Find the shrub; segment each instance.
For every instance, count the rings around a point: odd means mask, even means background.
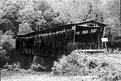
[[[1,48],[3,47],[0,47],[0,69],[4,67],[4,66],[7,62],[9,60],[7,56],[6,55],[6,51]]]
[[[0,58],[3,60],[1,60],[3,65],[4,62],[4,64],[9,63],[14,59],[14,61],[16,57],[15,54],[16,56],[15,47],[15,39],[13,39],[13,35],[12,37],[13,33],[10,29],[9,31],[4,32],[6,33],[1,33],[0,36],[1,40],[0,38],[0,44],[2,49],[1,50],[0,49],[1,53],[0,55],[2,55],[4,56]],[[6,52],[2,52],[3,50]],[[11,57],[12,56],[14,57]]]
[[[6,62],[9,64],[16,63],[14,62],[18,61],[19,57],[20,58],[16,51],[15,46],[16,42],[15,44],[15,39],[13,39],[13,33],[10,29],[9,31],[4,32],[6,33],[1,33],[0,38],[1,38],[0,41],[1,47],[6,51],[6,55],[4,56],[6,56],[10,59]]]
[[[116,81],[121,80],[121,71],[115,69],[111,69],[111,67],[105,67],[107,68],[102,68],[98,74],[99,77],[102,78],[103,81]]]
[[[119,80],[120,78],[120,71],[119,71],[115,68],[114,68],[112,63],[109,61],[105,60],[107,57],[105,55],[101,54],[97,55],[86,54],[79,52],[81,51],[76,50],[74,51],[69,55],[68,56],[64,56],[60,59],[58,61],[54,62],[54,64],[52,68],[52,73],[55,75],[84,75],[82,76],[89,75],[98,75],[99,77],[104,79],[105,77],[105,79],[108,78],[108,79],[112,77],[114,77],[111,79],[116,79],[114,78],[118,79],[116,78],[117,76]]]

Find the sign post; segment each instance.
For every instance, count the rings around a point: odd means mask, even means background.
[[[108,38],[101,38],[102,43],[106,44],[105,45],[106,53],[107,51],[107,47],[106,42],[108,42]],[[103,46],[102,45],[102,47],[103,47]]]

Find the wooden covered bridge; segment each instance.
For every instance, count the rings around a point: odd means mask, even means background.
[[[66,56],[68,49],[67,47],[70,42],[74,43],[76,42],[80,43],[80,49],[101,49],[102,45],[101,38],[103,37],[104,33],[104,27],[107,25],[91,20],[89,21],[83,22],[81,23],[69,24],[53,28],[36,32],[33,32],[28,34],[22,35],[18,35],[16,41],[16,49],[20,54],[33,55],[37,55],[41,57],[48,58],[56,58],[61,57],[64,53]]]

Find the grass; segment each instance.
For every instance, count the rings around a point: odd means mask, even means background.
[[[0,80],[5,81],[51,81],[49,80],[54,81],[101,81],[99,79],[94,76],[54,76],[50,74],[52,73],[42,72],[38,72],[34,73],[35,72],[31,73],[17,73],[10,77],[10,76],[5,78],[5,77]]]

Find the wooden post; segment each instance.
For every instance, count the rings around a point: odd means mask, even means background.
[[[75,40],[76,42],[75,38],[76,34],[76,26],[72,26],[72,30],[74,30],[74,34],[73,38],[74,36],[73,43],[75,46]],[[73,49],[74,51],[74,46]]]
[[[103,38],[104,38],[105,30],[105,28],[103,27],[101,27],[101,32],[100,30],[101,34],[100,37]],[[101,46],[102,50],[104,46],[103,45],[104,43],[102,41]]]
[[[102,31],[102,35],[103,33],[102,37],[104,37],[105,33],[105,28],[103,26]]]
[[[105,41],[105,50],[107,53],[107,46]]]
[[[92,39],[91,33],[91,29],[89,29],[88,32],[91,38],[92,43],[93,42]],[[91,44],[89,44],[90,48],[91,50]]]
[[[73,43],[75,43],[75,39],[76,31],[76,26],[72,26],[72,30],[74,30],[74,36]]]
[[[98,29],[98,49],[100,49],[100,44],[99,46],[100,42],[100,29]]]

